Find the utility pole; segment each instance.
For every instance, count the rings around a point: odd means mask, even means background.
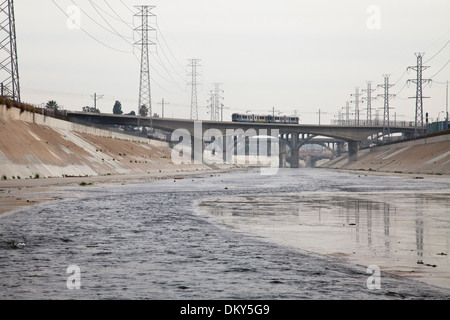
[[[149,40],[149,32],[152,31],[152,32],[156,31],[153,27],[149,26],[149,17],[155,17],[155,15],[150,12],[155,6],[142,5],[138,6],[134,6],[140,11],[134,16],[140,18],[142,24],[134,30],[140,33],[141,37],[139,41],[134,44],[140,46],[141,46],[141,55],[140,78],[139,100],[138,109],[138,115],[140,109],[142,105],[147,105],[150,119],[150,127],[152,127],[152,117],[153,117],[151,101],[150,69],[149,54],[149,45],[155,45],[154,42]]]
[[[268,111],[271,112],[272,112],[273,120],[275,118],[275,114],[276,112],[279,113],[280,111],[281,110],[276,110],[274,106],[271,110]]]
[[[430,67],[422,65],[423,53],[415,53],[417,60],[417,65],[415,66],[408,67],[408,69],[412,69],[416,71],[417,75],[416,79],[409,79],[408,82],[412,82],[416,84],[416,96],[411,98],[416,98],[415,123],[415,138],[419,135],[423,135],[425,128],[423,118],[423,99],[428,97],[423,97],[423,83],[432,81],[429,79],[423,79],[422,72],[426,69]]]
[[[191,72],[187,75],[191,77],[191,82],[187,83],[191,86],[191,110],[190,119],[193,120],[198,120],[198,111],[197,90],[197,86],[201,84],[197,81],[197,77],[200,75],[197,70],[200,66],[199,64],[200,60],[198,59],[189,59],[188,61],[191,63],[187,66],[191,68]]]
[[[162,113],[161,118],[164,118],[164,114],[165,106],[166,105],[170,104],[164,101],[166,100],[163,98],[162,97],[162,102],[158,104],[162,105]]]
[[[93,96],[91,96],[94,100],[94,109],[97,110],[97,100],[101,99],[105,96],[101,95],[97,96],[97,92],[96,94],[95,92]]]
[[[384,105],[383,126],[383,140],[385,139],[386,135],[389,136],[391,132],[390,131],[390,121],[389,112],[390,108],[389,103],[390,98],[396,96],[393,94],[389,94],[389,88],[393,87],[394,85],[393,84],[389,84],[389,79],[390,75],[385,73],[384,78],[384,84],[378,86],[383,88],[384,90],[384,94],[380,94],[379,96],[384,97]]]
[[[319,125],[321,125],[321,115],[323,114],[327,114],[327,112],[321,112],[321,111],[320,107],[318,112],[319,118]]]
[[[15,24],[14,5],[13,0],[2,0],[0,6],[0,82],[2,85],[2,95],[11,100],[20,102],[20,91],[18,66],[17,49]]]
[[[376,91],[376,89],[372,89],[372,81],[367,81],[367,89],[364,90],[364,89],[361,91],[365,91],[367,94],[366,100],[367,104],[367,124],[365,125],[371,125],[372,119],[372,106],[371,108],[372,100],[372,92]]]
[[[449,82],[447,79],[446,88],[446,129],[448,129],[448,118],[449,120],[448,115],[448,86]]]

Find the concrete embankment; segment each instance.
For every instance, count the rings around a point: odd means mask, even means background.
[[[358,170],[381,172],[400,173],[414,173],[444,175],[450,175],[450,134],[443,135],[426,138],[388,145],[358,151],[358,160],[349,164],[347,156],[342,156],[321,166],[323,168]]]
[[[21,110],[17,108],[0,105],[0,179],[4,180],[19,179],[64,177],[75,177],[161,173],[169,173],[191,171],[205,171],[218,168],[204,165],[174,165],[171,160],[171,150],[167,143],[156,141],[116,132],[81,125]]]

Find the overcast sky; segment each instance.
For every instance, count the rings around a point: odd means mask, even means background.
[[[391,93],[399,93],[397,98],[391,100],[391,120],[414,120],[415,100],[407,98],[415,95],[415,84],[406,85],[406,80],[416,77],[415,70],[405,73],[407,67],[416,65],[415,52],[424,52],[425,65],[431,67],[424,71],[424,79],[433,76],[434,83],[424,88],[424,95],[432,98],[424,100],[424,111],[429,113],[430,118],[444,118],[446,81],[450,79],[450,63],[443,70],[450,57],[450,23],[450,0],[417,1],[345,0],[341,1],[331,0],[301,1],[297,0],[188,0],[141,1],[119,0],[56,0],[57,5],[51,0],[15,0],[16,27],[22,100],[34,104],[55,100],[66,109],[80,111],[83,106],[94,106],[93,93],[103,96],[96,106],[103,112],[111,112],[115,100],[121,101],[124,112],[137,111],[139,86],[140,48],[132,45],[139,37],[132,25],[139,26],[139,20],[133,19],[134,5],[146,4],[156,6],[152,11],[157,17],[157,38],[150,57],[151,71],[152,108],[154,112],[161,113],[160,101],[164,98],[166,102],[165,117],[190,118],[190,89],[187,85],[188,59],[201,59],[201,72],[198,99],[200,119],[208,120],[207,107],[213,83],[222,83],[226,120],[230,120],[233,112],[269,113],[272,108],[285,115],[298,114],[302,123],[318,123],[320,108],[322,124],[329,124],[345,108],[346,102],[354,99],[355,87],[366,88],[366,81],[373,81],[374,89],[384,81],[383,74],[390,74]],[[73,28],[64,12],[71,14],[69,8],[76,4],[80,10],[80,29]],[[373,101],[374,108],[382,108],[383,100]],[[360,118],[365,120],[365,110],[361,110]],[[383,94],[380,87],[373,95]]]

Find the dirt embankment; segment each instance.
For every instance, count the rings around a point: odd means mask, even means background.
[[[348,157],[344,156],[326,163],[322,167],[327,168],[357,170],[379,172],[425,174],[446,175],[450,175],[450,135],[443,135],[429,138],[372,148],[359,151],[358,160],[352,163],[348,163]]]
[[[0,180],[9,180],[45,178],[105,176],[140,174],[169,173],[191,171],[206,171],[218,168],[205,165],[173,164],[171,160],[171,150],[166,143],[86,127],[36,114],[34,115],[26,111],[21,113],[13,108],[8,109],[0,105],[0,161]]]

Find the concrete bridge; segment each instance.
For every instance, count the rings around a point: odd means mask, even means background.
[[[223,137],[235,136],[239,135],[243,131],[255,130],[257,134],[266,135],[272,132],[278,132],[280,156],[280,167],[285,166],[286,160],[286,147],[289,146],[291,153],[291,159],[292,167],[298,167],[299,154],[298,151],[301,146],[309,142],[314,138],[320,136],[330,137],[338,140],[347,142],[348,146],[349,162],[356,161],[359,146],[359,142],[364,140],[373,135],[380,134],[383,130],[383,126],[350,126],[328,125],[312,125],[272,123],[197,121],[181,119],[153,118],[125,115],[102,114],[66,111],[66,117],[68,121],[86,124],[137,126],[151,127],[169,132],[183,130],[191,135],[193,151],[195,144],[201,143],[201,150],[204,150],[206,140],[209,140],[204,135],[212,130],[221,133]],[[401,133],[407,137],[412,137],[414,133],[414,127],[390,127],[391,133]],[[339,148],[338,152],[342,152],[343,146],[342,142]]]

